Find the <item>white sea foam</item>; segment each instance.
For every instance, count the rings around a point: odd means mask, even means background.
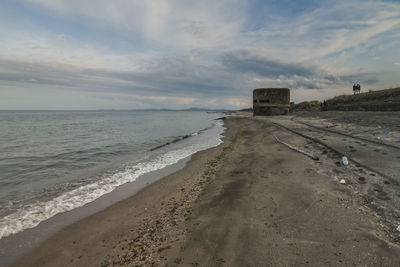
[[[126,183],[132,182],[142,175],[153,171],[161,169],[193,154],[199,151],[213,147],[220,144],[223,130],[222,122],[215,122],[215,128],[218,138],[208,138],[202,142],[193,144],[186,147],[164,153],[149,161],[139,163],[133,166],[128,167],[124,170],[116,173],[110,176],[93,183],[85,185],[71,191],[65,193],[49,201],[35,203],[24,207],[19,210],[0,219],[0,239],[9,235],[17,233],[29,228],[33,228],[41,222],[50,218],[57,214],[75,209],[93,201],[105,194],[109,193],[117,187]]]

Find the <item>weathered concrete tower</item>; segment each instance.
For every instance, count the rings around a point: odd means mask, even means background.
[[[289,113],[290,103],[290,88],[259,88],[253,90],[253,116],[262,115],[266,116],[271,115],[283,115]]]

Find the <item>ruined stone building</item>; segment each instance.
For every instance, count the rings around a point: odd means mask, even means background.
[[[290,106],[290,89],[286,88],[259,88],[253,90],[253,116],[262,115],[283,115],[288,113]]]

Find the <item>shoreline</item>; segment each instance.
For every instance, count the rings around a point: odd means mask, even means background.
[[[184,168],[190,160],[192,156],[179,160],[176,164],[169,165],[164,168],[144,174],[134,181],[120,186],[111,192],[102,196],[91,202],[70,211],[60,213],[46,220],[41,222],[35,227],[26,229],[21,232],[0,239],[0,258],[2,263],[6,265],[12,264],[39,246],[49,238],[64,228],[108,208],[125,199],[131,197],[141,190],[150,185],[158,180],[163,178]]]
[[[125,231],[132,233],[132,229],[126,230],[127,225],[118,227],[118,223],[113,220],[114,224],[107,222],[107,218],[120,216],[128,218],[121,210],[128,210],[133,206],[129,214],[129,218],[135,218],[134,223],[135,227],[139,226],[147,218],[155,213],[155,205],[160,205],[161,202],[166,202],[170,201],[170,195],[175,194],[181,197],[186,197],[182,191],[175,188],[179,186],[185,187],[189,193],[193,182],[200,179],[208,160],[215,157],[216,153],[220,153],[226,145],[226,140],[229,139],[230,132],[227,128],[223,134],[222,143],[218,146],[197,152],[189,157],[181,160],[177,163],[155,172],[156,176],[153,172],[145,175],[139,179],[142,183],[142,187],[135,189],[136,193],[132,195],[132,190],[126,190],[127,186],[123,186],[109,194],[115,196],[123,192],[126,197],[119,196],[117,201],[113,200],[113,204],[109,205],[105,208],[98,210],[90,215],[82,217],[75,221],[57,229],[44,238],[26,253],[8,262],[17,266],[27,266],[35,263],[41,265],[54,265],[54,262],[42,262],[43,257],[51,253],[62,254],[66,252],[80,254],[85,248],[90,247],[90,244],[78,246],[74,245],[80,243],[79,238],[88,234],[87,232],[86,225],[97,225],[100,221],[104,222],[100,232],[108,236],[107,240],[110,245],[109,251],[119,245],[121,240],[114,235],[114,232]],[[84,260],[78,255],[78,260],[70,262],[73,265],[86,265]],[[69,213],[79,212],[85,206],[76,210],[58,215],[59,217],[68,216]],[[63,252],[59,251],[52,251],[61,243],[65,244],[62,247]],[[78,240],[71,241],[70,244],[64,240],[72,238],[72,232]],[[96,241],[90,241],[94,243],[102,243],[102,238],[98,235]],[[86,264],[94,265],[92,255]],[[104,202],[111,196],[105,195],[106,200],[99,200]],[[194,175],[194,179],[187,179],[187,177]],[[97,200],[87,205],[95,205]],[[26,230],[22,233],[35,229],[36,228]],[[149,184],[149,178],[154,181]],[[117,229],[111,229],[114,225]],[[156,200],[152,198],[157,195]],[[108,252],[105,249],[103,253]],[[114,237],[110,239],[110,235]],[[99,261],[97,265],[101,264]]]
[[[84,219],[111,207],[119,202],[131,197],[155,182],[184,168],[188,162],[190,162],[192,157],[203,150],[201,150],[187,157],[181,159],[177,162],[160,169],[144,174],[134,181],[121,185],[111,192],[102,196],[95,200],[82,206],[67,212],[60,213],[48,219],[41,222],[35,227],[26,229],[21,232],[0,239],[0,261],[5,265],[10,265],[22,258],[38,247],[44,242],[63,229]],[[226,132],[223,131],[221,139],[222,141]]]
[[[4,187],[0,188],[1,201],[0,238],[19,233],[27,229],[36,227],[39,223],[57,215],[83,206],[114,190],[121,185],[133,182],[143,175],[176,163],[181,159],[188,157],[198,151],[221,144],[221,135],[224,130],[222,121],[213,120],[217,115],[209,115],[204,112],[187,112],[181,119],[179,113],[173,112],[169,113],[123,114],[91,114],[77,117],[89,125],[82,136],[78,135],[82,129],[73,126],[73,121],[77,116],[68,112],[54,115],[38,114],[32,117],[33,123],[27,119],[30,115],[7,114],[6,122],[21,117],[20,124],[5,123],[6,133],[17,127],[28,130],[31,124],[43,131],[34,133],[27,138],[18,135],[5,137],[3,147],[8,151],[8,141],[19,143],[15,150],[2,157],[4,172],[0,179]],[[42,137],[51,132],[46,127],[54,127],[54,135],[46,142]],[[26,155],[23,149],[25,141],[33,143]],[[68,127],[73,131],[64,136],[63,127]],[[99,132],[96,127],[105,130]]]

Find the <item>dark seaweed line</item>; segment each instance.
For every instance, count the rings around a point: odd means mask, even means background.
[[[192,136],[193,135],[183,135],[185,136],[180,136],[176,138],[171,141],[167,142],[157,146],[150,149],[149,150],[149,151],[153,151],[166,146],[180,141],[188,138]]]
[[[193,136],[194,133],[187,135],[179,136],[171,141],[167,142],[157,146],[150,149],[149,150],[149,151],[153,151],[161,148],[166,146],[180,141],[188,138]],[[195,133],[200,134],[214,127],[212,126],[199,130],[201,131],[195,132]]]

